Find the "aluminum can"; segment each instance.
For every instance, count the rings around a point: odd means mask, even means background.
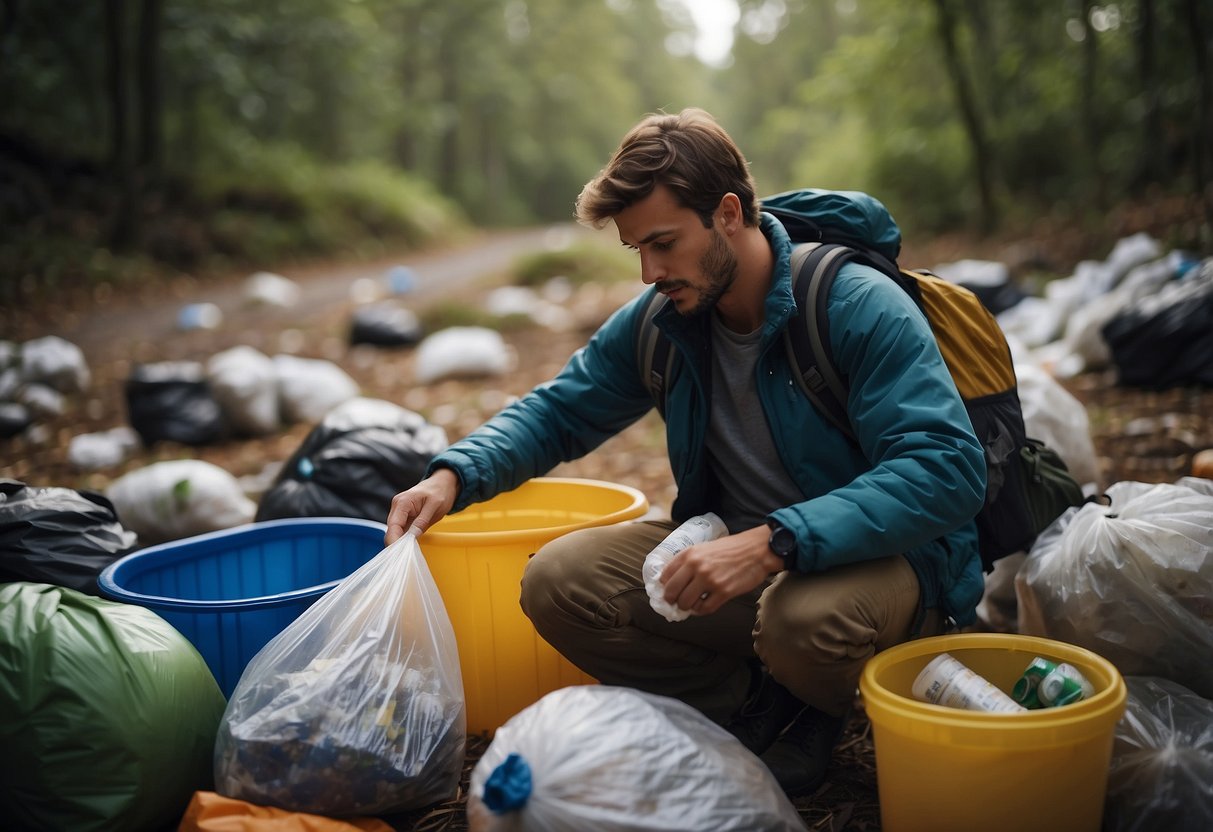
[[[1094,688],[1078,669],[1067,663],[1056,663],[1038,656],[1033,659],[1013,688],[1011,696],[1017,702],[1030,709],[1060,706],[1088,698],[1094,694]]]

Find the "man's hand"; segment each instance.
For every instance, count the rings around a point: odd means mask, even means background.
[[[667,602],[699,614],[711,614],[732,599],[752,591],[763,583],[769,574],[782,570],[783,562],[768,548],[769,530],[766,525],[689,547],[676,555],[667,565],[660,576],[665,588],[664,597]]]
[[[448,468],[437,468],[431,475],[413,487],[394,496],[386,523],[385,545],[390,545],[409,531],[419,536],[449,512],[458,494],[460,481],[454,471]]]

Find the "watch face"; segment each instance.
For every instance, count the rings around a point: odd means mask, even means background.
[[[773,531],[770,537],[769,545],[774,552],[781,557],[785,557],[793,551],[795,547],[795,537],[792,531],[784,527],[777,527]]]

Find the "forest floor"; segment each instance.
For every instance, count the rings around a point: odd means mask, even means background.
[[[508,330],[503,336],[517,360],[514,369],[501,377],[446,380],[427,385],[415,383],[415,348],[385,349],[347,343],[355,283],[366,278],[378,281],[393,262],[313,266],[282,271],[303,288],[303,299],[293,308],[241,306],[242,275],[206,284],[187,278],[119,296],[103,289],[81,296],[64,295],[49,306],[0,312],[0,338],[19,342],[46,334],[58,334],[82,347],[92,375],[90,389],[69,399],[62,415],[45,418],[24,435],[0,442],[0,475],[38,485],[102,490],[119,475],[157,460],[190,457],[210,461],[249,483],[265,483],[308,433],[310,424],[291,425],[271,436],[198,447],[163,445],[143,450],[117,468],[91,472],[77,471],[66,461],[70,437],[124,424],[123,385],[136,363],[174,359],[202,361],[228,347],[246,343],[269,355],[285,351],[335,361],[359,383],[364,395],[394,402],[423,414],[455,440],[477,426],[509,400],[554,375],[609,312],[638,289],[639,283],[583,287],[571,300],[568,327],[557,331],[537,327]],[[1213,446],[1213,390],[1192,388],[1151,391],[1118,387],[1114,371],[1099,371],[1067,380],[1064,385],[1088,407],[1102,487],[1124,479],[1169,483],[1189,472],[1194,452]],[[816,794],[795,801],[809,829],[879,829],[880,822],[871,727],[861,708],[856,711],[837,750],[829,778]],[[551,474],[620,482],[643,491],[656,511],[667,511],[674,495],[660,419],[652,413],[585,458],[559,467]],[[418,255],[407,260],[422,279],[412,301],[421,305],[452,294],[473,303],[482,296],[481,285],[467,275],[498,279],[510,256],[568,229],[550,229],[540,234],[489,235],[459,250]],[[969,257],[996,259],[1052,251],[1061,262],[1106,257],[1107,251],[1082,251],[1080,244],[1037,238],[1025,243],[980,244],[960,239],[939,241],[918,253],[912,264],[928,264]],[[488,740],[472,738],[459,800],[392,820],[397,829],[466,830],[463,808],[468,774]],[[214,300],[224,309],[224,323],[215,330],[178,331],[174,323],[183,304]]]

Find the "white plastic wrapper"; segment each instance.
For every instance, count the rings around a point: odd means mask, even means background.
[[[484,327],[449,327],[426,337],[418,346],[415,362],[415,378],[418,383],[426,384],[446,378],[461,377],[499,376],[515,368],[517,357],[498,332]]]
[[[332,408],[359,395],[360,391],[357,382],[333,362],[323,359],[312,359],[278,353],[273,359],[274,367],[278,381],[278,392],[281,417],[287,423],[318,423]]]
[[[1107,491],[1111,506],[1088,504],[1069,510],[1040,535],[1016,578],[1020,632],[1081,645],[1113,662],[1123,675],[1159,676],[1178,682],[1209,698],[1213,693],[1213,602],[1213,482],[1189,477],[1174,484],[1115,483]]]
[[[1125,713],[1116,728],[1108,779],[1103,832],[1152,832],[1157,829],[1172,832],[1203,832],[1213,828],[1213,702],[1169,680],[1151,677],[1126,677],[1128,695]]]
[[[637,832],[648,830],[803,832],[804,823],[765,765],[733,736],[681,701],[624,688],[592,685],[564,688],[550,693],[503,724],[471,774],[467,804],[469,827],[474,832],[581,832]]]
[[[211,463],[200,460],[171,460],[160,462],[129,472],[112,483],[106,491],[123,525],[137,534],[142,545],[149,545],[229,528],[252,522],[257,506],[246,497],[237,479],[227,471]]]
[[[253,347],[240,345],[213,355],[206,364],[206,374],[213,396],[223,411],[229,425],[239,433],[255,436],[274,433],[280,426],[278,379],[274,361]]]
[[[660,577],[667,564],[679,553],[690,546],[712,540],[727,535],[728,531],[724,523],[716,514],[711,512],[690,518],[672,532],[647,555],[642,568],[642,576],[652,609],[671,622],[679,622],[689,617],[693,613],[667,602],[664,597],[665,586]]]
[[[417,808],[454,797],[460,778],[466,745],[465,703],[455,637],[445,606],[415,538],[411,533],[391,544],[320,599],[259,652],[244,671],[227,705],[215,746],[215,789],[225,796],[299,812],[333,816],[383,814]]]

